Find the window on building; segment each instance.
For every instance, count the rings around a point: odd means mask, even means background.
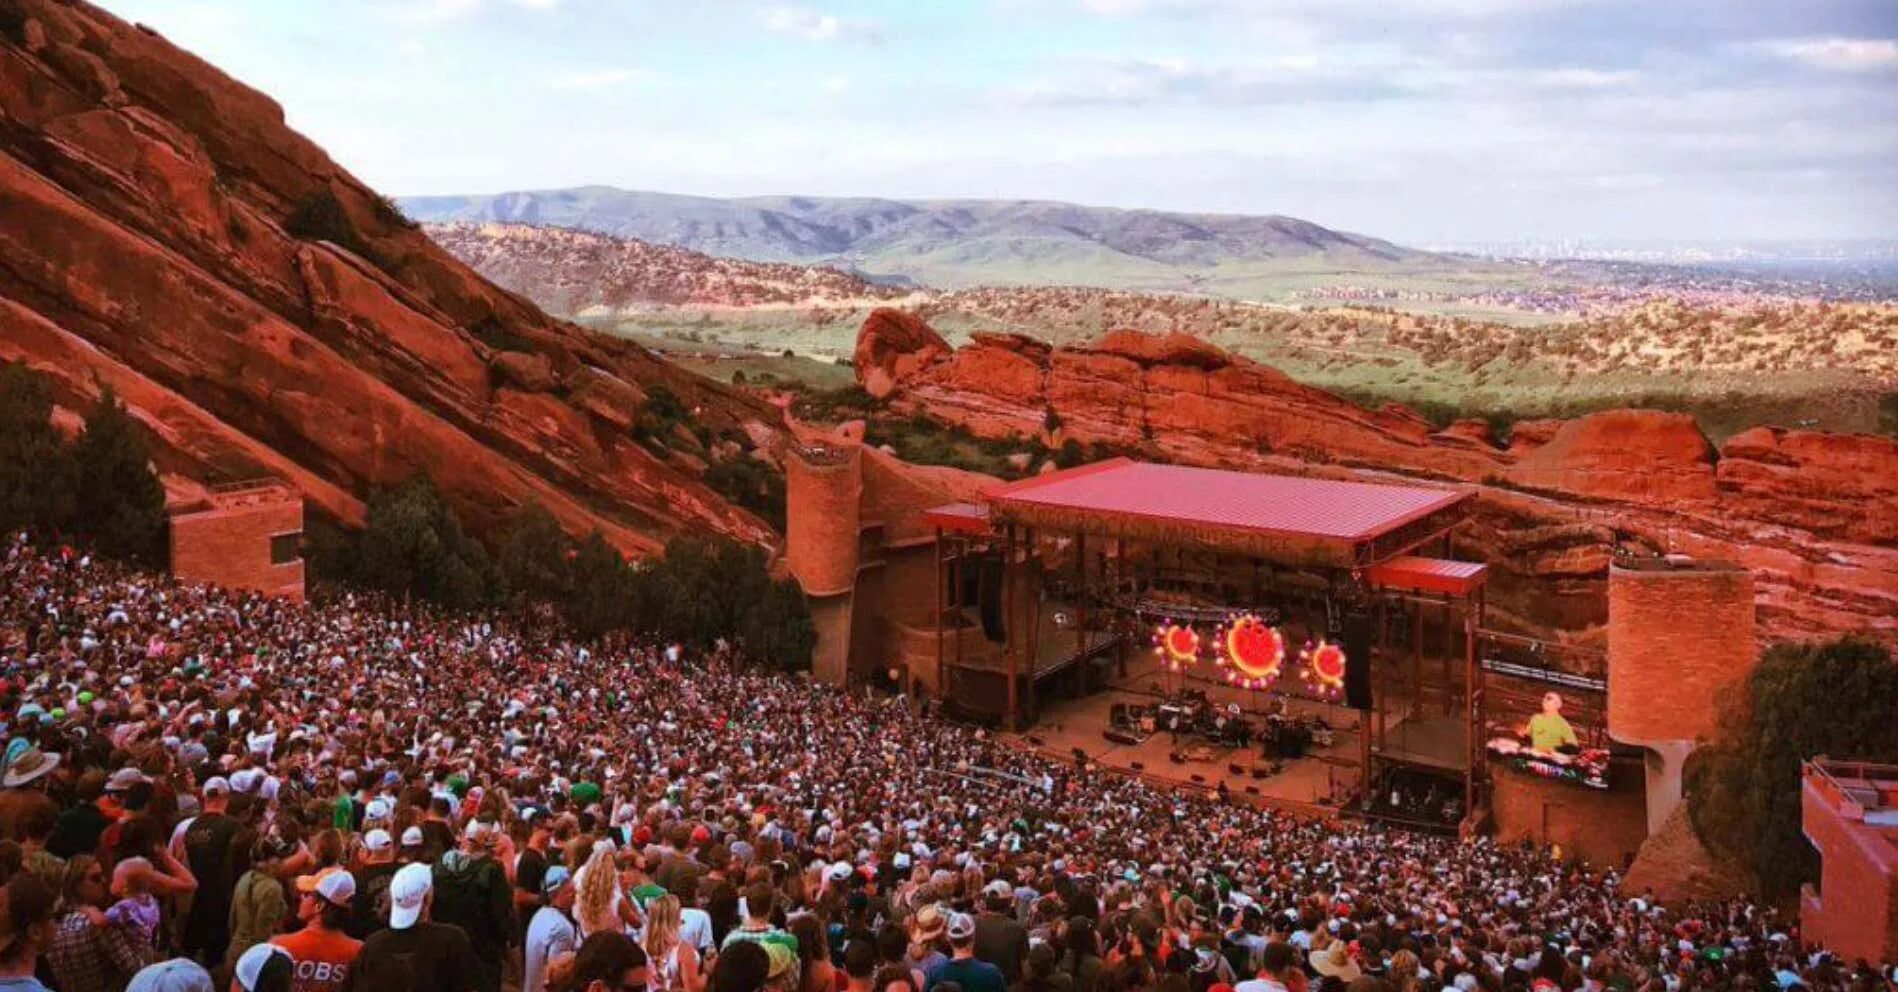
[[[271,536],[270,552],[272,564],[285,564],[294,562],[300,559],[301,532],[291,532]]]

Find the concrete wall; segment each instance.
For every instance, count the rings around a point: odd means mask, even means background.
[[[1578,858],[1600,867],[1624,868],[1649,835],[1641,769],[1637,763],[1630,762],[1613,767],[1610,790],[1592,790],[1493,765],[1491,808],[1498,843],[1507,844],[1527,840],[1535,843],[1560,845],[1566,857]]]
[[[861,448],[857,445],[846,442],[819,448],[793,449],[786,459],[787,485],[787,562],[807,595],[817,597],[835,595],[850,591],[856,585],[861,524]]]
[[[1607,650],[1608,686],[1607,726],[1610,736],[1620,742],[1648,747],[1647,804],[1649,832],[1657,831],[1681,800],[1681,769],[1692,750],[1714,734],[1718,699],[1726,688],[1745,678],[1757,662],[1753,581],[1750,571],[1714,561],[1671,564],[1659,560],[1632,565],[1615,565],[1610,568]]]
[[[1863,823],[1862,811],[1809,769],[1802,783],[1802,829],[1821,856],[1821,875],[1817,892],[1808,885],[1801,899],[1801,925],[1806,938],[1820,942],[1849,961],[1860,957],[1872,962],[1898,960],[1898,835],[1898,826],[1881,830]]]
[[[278,535],[296,535],[300,544],[304,523],[302,498],[286,492],[252,497],[191,512],[173,514],[169,525],[172,571],[181,579],[302,599],[305,593],[305,566],[300,557],[282,564],[272,564],[271,540]]]

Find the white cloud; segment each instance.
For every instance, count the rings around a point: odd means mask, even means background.
[[[767,31],[812,42],[828,42],[837,40],[849,34],[862,32],[864,26],[810,7],[792,4],[775,4],[758,9],[756,16],[757,23]]]
[[[1854,72],[1876,71],[1898,67],[1898,40],[1834,37],[1776,39],[1758,43],[1760,49],[1774,55],[1831,71]]]
[[[626,68],[605,68],[605,69],[573,71],[554,76],[548,84],[555,89],[574,90],[602,89],[651,78],[652,74],[649,70]]]
[[[848,90],[851,81],[847,76],[836,75],[826,78],[821,85],[821,89],[828,94],[840,94]]]
[[[422,41],[415,39],[409,39],[400,43],[397,50],[404,58],[412,60],[420,60],[427,57],[427,47]]]
[[[552,9],[558,5],[559,0],[513,0],[517,5],[526,8],[537,10],[548,10]]]
[[[405,3],[393,5],[387,8],[389,16],[396,20],[416,24],[438,24],[459,20],[476,12],[481,7],[481,0],[413,0]]]
[[[1638,72],[1627,70],[1612,71],[1583,68],[1565,68],[1536,71],[1531,77],[1533,82],[1546,88],[1587,90],[1620,87],[1636,82],[1641,76]]]

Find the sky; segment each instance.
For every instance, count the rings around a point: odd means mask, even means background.
[[[717,196],[773,194],[1054,199],[1099,205],[1235,213],[1279,213],[1414,244],[1567,239],[1679,242],[1898,237],[1898,0],[468,0],[102,0],[104,8],[147,25],[278,100],[289,122],[372,186],[395,195],[481,193],[591,184]]]

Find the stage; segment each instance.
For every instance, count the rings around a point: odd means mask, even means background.
[[[1040,719],[1024,732],[1002,736],[1069,762],[1077,748],[1107,770],[1140,776],[1161,785],[1212,791],[1223,782],[1233,798],[1278,806],[1305,813],[1329,815],[1359,787],[1360,733],[1367,715],[1343,706],[1297,696],[1295,684],[1287,695],[1242,690],[1227,684],[1210,664],[1188,673],[1167,672],[1155,648],[1131,651],[1127,676],[1113,678],[1103,690],[1077,698],[1044,701]],[[1115,704],[1151,705],[1181,688],[1204,691],[1211,703],[1221,707],[1236,702],[1255,727],[1262,722],[1261,709],[1274,699],[1284,699],[1287,715],[1323,717],[1331,726],[1335,738],[1330,746],[1314,746],[1303,757],[1282,762],[1281,770],[1261,778],[1253,772],[1275,763],[1262,757],[1257,743],[1245,750],[1213,746],[1209,758],[1174,763],[1168,755],[1202,741],[1197,735],[1159,731],[1139,744],[1120,744],[1104,737]],[[1460,748],[1460,738],[1445,736],[1435,720],[1423,719],[1414,727],[1402,720],[1390,727],[1390,738],[1415,745],[1426,764],[1450,763]]]

